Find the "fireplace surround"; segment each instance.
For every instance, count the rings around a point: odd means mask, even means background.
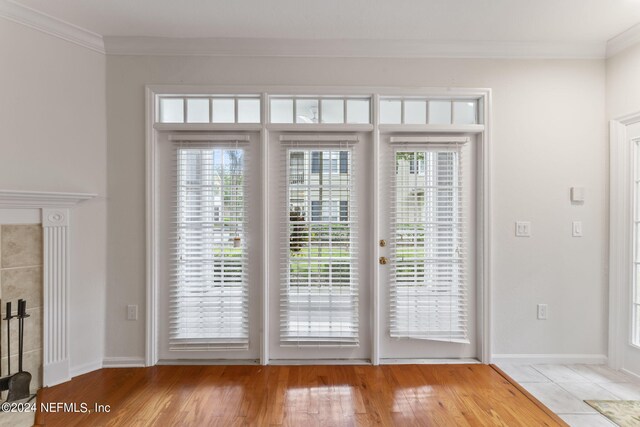
[[[14,221],[22,221],[41,224],[43,228],[43,293],[44,297],[43,336],[43,386],[51,386],[70,380],[69,347],[69,305],[70,261],[69,234],[73,225],[72,216],[72,208],[80,202],[94,198],[95,194],[85,193],[47,192],[0,190],[0,213]]]

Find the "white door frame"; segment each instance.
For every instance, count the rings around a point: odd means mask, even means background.
[[[452,133],[472,133],[477,135],[477,244],[477,264],[476,272],[478,317],[478,357],[481,363],[491,363],[492,351],[492,298],[491,281],[492,265],[491,226],[492,222],[491,181],[491,89],[481,88],[412,88],[341,86],[226,86],[150,85],[146,87],[146,201],[146,314],[145,363],[147,367],[158,363],[158,327],[157,323],[158,307],[158,263],[157,176],[157,130],[260,131],[262,162],[267,158],[269,130],[308,131],[373,131],[373,144],[374,164],[371,173],[374,190],[372,205],[372,242],[379,242],[379,185],[378,181],[380,132],[431,132],[435,134]],[[245,125],[196,124],[156,125],[156,97],[160,94],[262,94],[262,123]],[[307,125],[301,124],[271,125],[267,123],[268,111],[268,94],[313,95],[331,94],[366,95],[371,97],[372,125]],[[416,96],[450,98],[475,97],[479,99],[479,106],[483,121],[483,125],[379,125],[378,108],[380,96]],[[265,326],[269,324],[268,300],[268,262],[263,265],[261,317]],[[371,364],[380,364],[379,349],[380,324],[379,316],[374,316],[372,323],[372,341]],[[380,288],[378,269],[374,267],[371,309],[379,313]],[[269,364],[268,344],[268,327],[261,331],[262,338],[260,364]],[[265,247],[269,240],[267,198],[263,199],[263,240]],[[268,169],[262,164],[262,191],[266,192],[269,179]],[[374,244],[370,254],[375,261],[379,256],[379,246]]]
[[[612,369],[623,369],[623,359],[625,347],[629,342],[630,337],[626,333],[629,320],[628,309],[620,310],[628,304],[632,277],[631,265],[633,253],[632,247],[633,243],[632,232],[633,201],[631,180],[633,175],[632,160],[633,151],[628,136],[627,127],[640,122],[640,110],[633,113],[610,120],[610,202],[609,279],[609,335],[608,364]]]

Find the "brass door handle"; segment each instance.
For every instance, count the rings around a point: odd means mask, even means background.
[[[388,258],[387,258],[383,256],[379,258],[379,264],[384,265],[386,265],[388,262]]]

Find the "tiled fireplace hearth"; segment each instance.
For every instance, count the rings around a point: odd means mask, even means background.
[[[26,266],[22,274],[32,275],[39,271],[42,278],[42,303],[36,303],[37,296],[32,292],[25,295],[29,305],[27,309],[41,307],[40,316],[35,315],[26,321],[31,321],[33,329],[24,329],[35,333],[36,323],[42,321],[42,345],[40,351],[32,351],[31,356],[35,358],[42,354],[42,385],[49,386],[61,383],[70,379],[69,353],[69,293],[71,253],[69,245],[69,234],[73,224],[72,218],[72,206],[96,196],[94,194],[78,193],[40,192],[0,190],[0,231],[11,233],[24,233],[26,239],[39,237],[42,241],[40,266]],[[8,295],[2,295],[3,301],[14,293],[17,298],[22,296],[18,282],[32,287],[31,279],[41,280],[33,277],[16,278],[9,274],[8,279],[16,279],[15,287],[7,287]],[[16,371],[17,365],[12,357],[12,372]],[[29,332],[25,332],[25,350],[29,347],[26,345]],[[16,245],[24,251],[33,249],[25,249],[26,245]],[[32,342],[32,350],[38,350],[37,345]],[[34,379],[38,377],[38,372],[32,372]],[[23,228],[10,226],[23,224]],[[1,311],[4,318],[4,303]],[[33,227],[42,228],[36,232]],[[13,275],[18,275],[17,268]],[[0,327],[6,328],[4,322]],[[14,234],[13,238],[21,239]],[[2,286],[3,293],[6,288]]]

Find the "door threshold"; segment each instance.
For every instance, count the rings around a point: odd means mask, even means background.
[[[393,364],[397,365],[404,364],[481,364],[480,360],[473,358],[404,358],[380,358],[380,365],[389,365]]]
[[[268,365],[283,366],[287,365],[294,366],[317,365],[371,365],[371,361],[368,359],[275,359],[270,359]]]
[[[255,359],[162,359],[157,362],[157,365],[260,365],[259,360]]]

